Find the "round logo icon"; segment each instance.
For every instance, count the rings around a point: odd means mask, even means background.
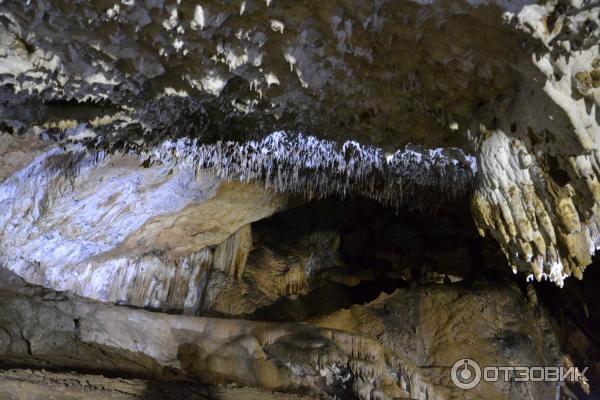
[[[465,390],[471,389],[478,385],[481,379],[481,368],[475,361],[467,358],[463,358],[455,362],[451,370],[451,378],[453,383],[458,387]]]

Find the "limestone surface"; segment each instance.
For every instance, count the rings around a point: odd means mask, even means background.
[[[509,286],[503,288],[485,287],[469,290],[446,286],[397,291],[366,305],[358,305],[306,323],[274,323],[163,314],[97,303],[68,294],[28,285],[6,270],[2,270],[0,321],[0,360],[4,363],[15,363],[33,366],[76,368],[173,380],[195,378],[212,385],[233,384],[260,388],[271,391],[306,392],[316,395],[369,399],[380,398],[421,398],[434,399],[455,398],[494,399],[548,398],[557,391],[554,383],[508,382],[484,383],[475,391],[465,392],[450,384],[450,368],[465,352],[483,365],[492,364],[554,365],[560,362],[556,339],[538,305],[525,301],[517,288]]]
[[[503,249],[512,268],[537,279],[548,278],[560,285],[570,274],[580,278],[597,248],[597,159],[600,129],[596,110],[599,100],[598,0],[506,1],[325,1],[316,5],[299,2],[253,0],[197,3],[158,0],[98,2],[41,0],[26,2],[5,1],[0,4],[0,101],[1,129],[11,134],[32,134],[32,154],[36,154],[37,135],[58,143],[81,143],[94,154],[134,154],[151,160],[171,158],[165,153],[183,151],[191,163],[225,178],[261,180],[274,188],[312,196],[357,193],[391,203],[426,208],[438,198],[469,196],[476,163],[481,166],[473,199],[474,217],[482,232],[489,231]],[[291,139],[283,143],[272,134],[287,131]],[[323,153],[331,153],[332,164],[323,163]]]
[[[600,330],[594,273],[586,272],[600,245],[600,0],[100,0],[0,0],[0,397],[35,399],[270,398],[381,399],[584,399],[600,386]],[[589,379],[563,383],[506,381],[483,382],[472,391],[462,391],[449,380],[453,363],[467,356],[483,366],[589,366]]]

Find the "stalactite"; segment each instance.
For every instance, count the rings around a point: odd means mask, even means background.
[[[479,175],[472,202],[474,218],[482,234],[488,231],[500,244],[514,272],[521,271],[526,273],[530,281],[548,279],[562,287],[566,278],[572,275],[580,279],[600,246],[600,125],[596,111],[600,104],[600,83],[592,81],[592,75],[600,77],[600,29],[598,15],[600,8],[595,4],[549,2],[542,5],[525,6],[514,18],[517,26],[542,42],[541,53],[532,56],[532,64],[539,70],[534,80],[543,79],[543,85],[531,85],[516,101],[514,119],[521,124],[488,129],[482,125],[480,135],[475,139],[478,156]],[[547,29],[547,21],[552,18],[558,18],[552,30]],[[530,100],[539,97],[540,105]]]
[[[241,228],[223,243],[215,247],[213,261],[213,268],[226,274],[236,279],[241,279],[249,252],[252,244],[251,229],[250,225],[246,225]]]
[[[276,132],[257,142],[219,142],[212,144],[203,144],[195,139],[183,139],[165,142],[154,150],[141,152],[131,151],[129,155],[138,155],[142,161],[161,162],[180,168],[193,168],[210,172],[223,179],[264,182],[266,188],[280,192],[304,194],[308,199],[321,198],[333,195],[345,197],[355,193],[395,206],[404,205],[413,208],[422,208],[425,202],[434,203],[433,199],[453,199],[465,197],[470,191],[476,167],[474,159],[458,150],[419,150],[407,148],[387,155],[380,149],[349,141],[340,146],[331,141],[321,140],[311,136],[289,135],[284,132]]]

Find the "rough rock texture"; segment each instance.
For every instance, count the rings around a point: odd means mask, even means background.
[[[286,298],[308,294],[322,287],[323,282],[340,282],[349,287],[369,278],[369,259],[349,272],[339,250],[343,230],[356,230],[360,224],[387,223],[390,217],[370,221],[349,209],[356,219],[352,224],[338,222],[346,217],[336,211],[338,221],[312,231],[308,219],[300,215],[279,227],[279,232],[260,232],[254,236],[250,224],[286,207],[286,197],[249,183],[225,182],[182,161],[176,166],[168,162],[142,162],[127,156],[91,156],[78,147],[65,150],[54,146],[40,154],[26,166],[0,184],[0,203],[3,207],[0,216],[0,262],[28,281],[58,290],[66,290],[98,300],[175,312],[246,316]],[[435,271],[439,263],[434,263],[433,268],[421,265],[416,259],[396,260],[394,253],[381,256],[390,259],[396,274],[405,278],[404,269],[417,267]],[[355,246],[348,258],[356,258],[358,249],[365,254],[373,252],[373,246],[360,237],[344,239]],[[23,156],[14,143],[6,153],[8,162]],[[331,211],[324,210],[310,218],[326,221]],[[466,268],[452,268],[447,272],[460,275]],[[413,246],[410,238],[401,236],[397,239]],[[379,232],[380,240],[396,234]],[[299,234],[289,234],[291,228],[304,230]],[[2,167],[10,170],[12,163]],[[466,255],[462,250],[457,257]]]
[[[472,114],[494,106],[517,91],[516,74],[511,64],[524,53],[520,45],[527,36],[501,23],[504,9],[517,10],[525,1],[461,2],[368,1],[311,3],[255,0],[192,3],[159,0],[91,3],[82,1],[43,0],[27,3],[3,2],[1,91],[5,106],[5,124],[19,131],[35,126],[61,129],[86,124],[114,142],[149,131],[154,134],[144,136],[147,145],[157,144],[164,135],[238,138],[263,134],[282,129],[346,138],[351,137],[393,150],[408,142],[436,147],[460,143],[460,138],[449,127],[454,122],[469,124]]]
[[[10,133],[35,133],[64,143],[81,142],[94,151],[136,155],[146,162],[173,158],[168,153],[185,153],[187,162],[226,178],[263,180],[275,188],[314,196],[355,192],[395,204],[418,204],[424,196],[431,204],[438,198],[468,195],[474,166],[464,154],[475,153],[481,166],[473,203],[474,216],[482,232],[488,230],[500,243],[514,269],[525,271],[538,280],[546,276],[560,285],[571,274],[580,278],[597,245],[598,162],[596,156],[600,133],[596,111],[599,99],[598,5],[596,0],[555,0],[537,4],[533,1],[327,2],[316,5],[285,1],[178,2],[160,1],[89,2],[40,0],[25,3],[6,1],[1,4],[0,101],[1,127]],[[293,135],[298,132],[326,139],[359,141],[344,145],[329,165],[319,152],[332,153],[332,142],[311,142]],[[442,158],[425,150],[395,152],[407,143],[434,148],[461,147]],[[266,135],[285,129],[292,135],[288,145]]]
[[[96,161],[83,153],[67,152],[54,148],[36,158],[33,162],[0,185],[1,223],[0,262],[29,281],[59,290],[71,290],[75,293],[105,301],[193,312],[199,308],[210,270],[243,269],[249,244],[240,245],[238,238],[249,223],[268,216],[285,205],[285,197],[274,194],[254,185],[242,183],[223,183],[209,176],[175,170],[161,164],[145,168],[133,159],[115,156]]]
[[[488,287],[467,290],[445,287],[422,288],[418,290],[399,290],[388,296],[383,296],[365,307],[357,306],[323,318],[317,323],[321,326],[339,329],[377,338],[384,348],[393,350],[390,358],[404,364],[403,359],[407,358],[414,362],[422,375],[418,378],[434,384],[434,390],[427,389],[418,393],[412,392],[410,398],[450,398],[459,393],[461,398],[550,398],[557,393],[555,384],[535,386],[530,383],[523,385],[512,383],[486,383],[469,392],[454,392],[454,388],[443,371],[463,354],[485,365],[524,364],[559,365],[555,355],[557,343],[539,309],[532,307],[526,311],[516,287],[505,288],[500,290]],[[529,332],[523,336],[522,328]],[[545,346],[544,350],[540,351],[538,346]]]
[[[475,219],[481,230],[487,229],[498,240],[514,270],[532,271],[530,277],[539,280],[546,277],[562,286],[564,278],[572,274],[580,279],[599,245],[599,230],[600,224],[598,210],[600,198],[599,176],[600,122],[596,111],[600,103],[600,25],[600,5],[595,1],[551,2],[543,4],[527,6],[514,17],[520,27],[544,44],[544,48],[531,56],[531,61],[539,70],[537,74],[528,76],[514,102],[513,116],[500,121],[494,126],[482,125],[477,139],[478,153],[479,179],[473,201]]]
[[[297,397],[380,399],[518,399],[575,398],[596,388],[585,380],[569,386],[515,381],[482,384],[467,393],[450,384],[449,368],[458,358],[471,357],[482,365],[591,366],[592,381],[600,376],[594,290],[568,283],[562,295],[523,281],[547,279],[562,287],[570,274],[580,279],[600,245],[600,10],[599,0],[434,0],[430,1],[346,0],[299,1],[283,0],[180,1],[176,0],[62,0],[0,1],[0,359],[5,367],[34,369],[0,372],[0,392],[29,397],[114,398],[150,398],[164,396],[240,396],[267,398],[279,390]],[[507,261],[519,279],[519,287],[498,268]],[[475,236],[489,233],[496,243]]]
[[[16,136],[3,133],[0,136],[0,182],[2,182],[7,178],[31,163],[35,157],[50,146],[50,144],[31,136]]]
[[[308,295],[317,285],[317,279],[323,271],[343,265],[338,249],[340,242],[339,236],[334,232],[316,232],[309,236],[296,239],[293,242],[282,236],[273,239],[273,245],[261,245],[250,252],[242,270],[238,269],[235,274],[227,271],[213,271],[206,289],[208,298],[202,306],[203,310],[219,314],[240,316],[253,314],[259,308],[268,306],[286,297],[294,298],[300,295]]]
[[[57,373],[41,370],[15,369],[0,372],[0,395],[9,400],[131,400],[139,399],[152,400],[174,399],[207,400],[300,400],[312,398],[299,395],[269,392],[253,388],[213,387],[190,383],[173,383],[135,379],[111,378],[96,375],[68,373]]]
[[[285,210],[251,225],[252,246],[242,273],[238,276],[217,271],[211,273],[207,289],[208,297],[201,312],[211,315],[232,316],[275,321],[304,320],[356,304],[373,300],[382,292],[390,293],[396,288],[419,284],[454,282],[468,278],[474,271],[503,266],[501,256],[496,249],[478,257],[473,250],[478,241],[476,228],[465,229],[463,220],[442,215],[426,216],[416,212],[396,212],[382,207],[373,201],[358,200],[342,202],[332,199],[325,201],[311,202]],[[434,246],[435,252],[428,251]]]
[[[555,337],[548,328],[544,315],[536,306],[530,305],[515,287],[496,288],[487,286],[469,289],[446,286],[397,291],[366,306],[356,306],[313,321],[309,324],[257,322],[169,315],[95,303],[66,294],[26,285],[3,269],[0,317],[0,358],[3,362],[34,366],[75,368],[158,378],[201,380],[210,384],[232,383],[272,390],[304,391],[341,396],[355,396],[362,399],[402,397],[435,399],[440,398],[548,398],[556,391],[555,384],[506,382],[482,385],[476,391],[464,392],[450,384],[449,368],[465,351],[483,365],[559,365],[559,355]]]

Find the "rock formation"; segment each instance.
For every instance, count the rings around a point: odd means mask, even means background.
[[[600,6],[593,2],[550,3],[525,7],[518,15],[511,17],[518,21],[518,27],[530,33],[545,46],[531,56],[531,62],[539,71],[523,84],[521,94],[515,99],[510,117],[499,121],[496,126],[481,125],[477,146],[481,179],[473,199],[475,218],[481,229],[489,229],[501,245],[513,269],[531,270],[532,276],[539,281],[544,276],[560,285],[572,274],[580,279],[598,246],[598,167],[597,154],[600,129],[596,108],[600,103],[600,66],[598,13]]]
[[[483,362],[529,362],[554,365],[559,362],[554,336],[546,330],[546,322],[513,286],[500,289],[488,287],[470,290],[447,287],[399,290],[390,295],[384,295],[368,305],[358,305],[306,323],[274,323],[161,314],[92,302],[67,294],[27,285],[5,271],[3,276],[2,299],[2,359],[10,363],[27,363],[48,368],[59,366],[125,374],[134,374],[155,378],[186,380],[196,378],[210,384],[234,383],[245,386],[364,398],[464,398],[459,389],[451,385],[448,371],[459,354],[447,350],[446,343],[452,339],[459,353],[461,347],[470,349],[468,356],[477,357]],[[554,384],[536,385],[503,383],[483,385],[477,392],[470,392],[473,398],[501,398],[508,395],[517,398],[544,398],[555,392]],[[464,309],[477,312],[479,317],[465,322]],[[451,310],[441,318],[438,310],[451,306]]]
[[[600,5],[597,0],[374,0],[305,2],[281,0],[182,1],[178,0],[0,0],[0,396],[11,398],[196,398],[481,399],[594,398],[600,379],[600,299],[595,292],[594,256],[600,245]],[[562,383],[509,381],[483,382],[468,392],[451,383],[451,366],[460,358],[472,358],[484,366],[589,366],[587,378]]]

